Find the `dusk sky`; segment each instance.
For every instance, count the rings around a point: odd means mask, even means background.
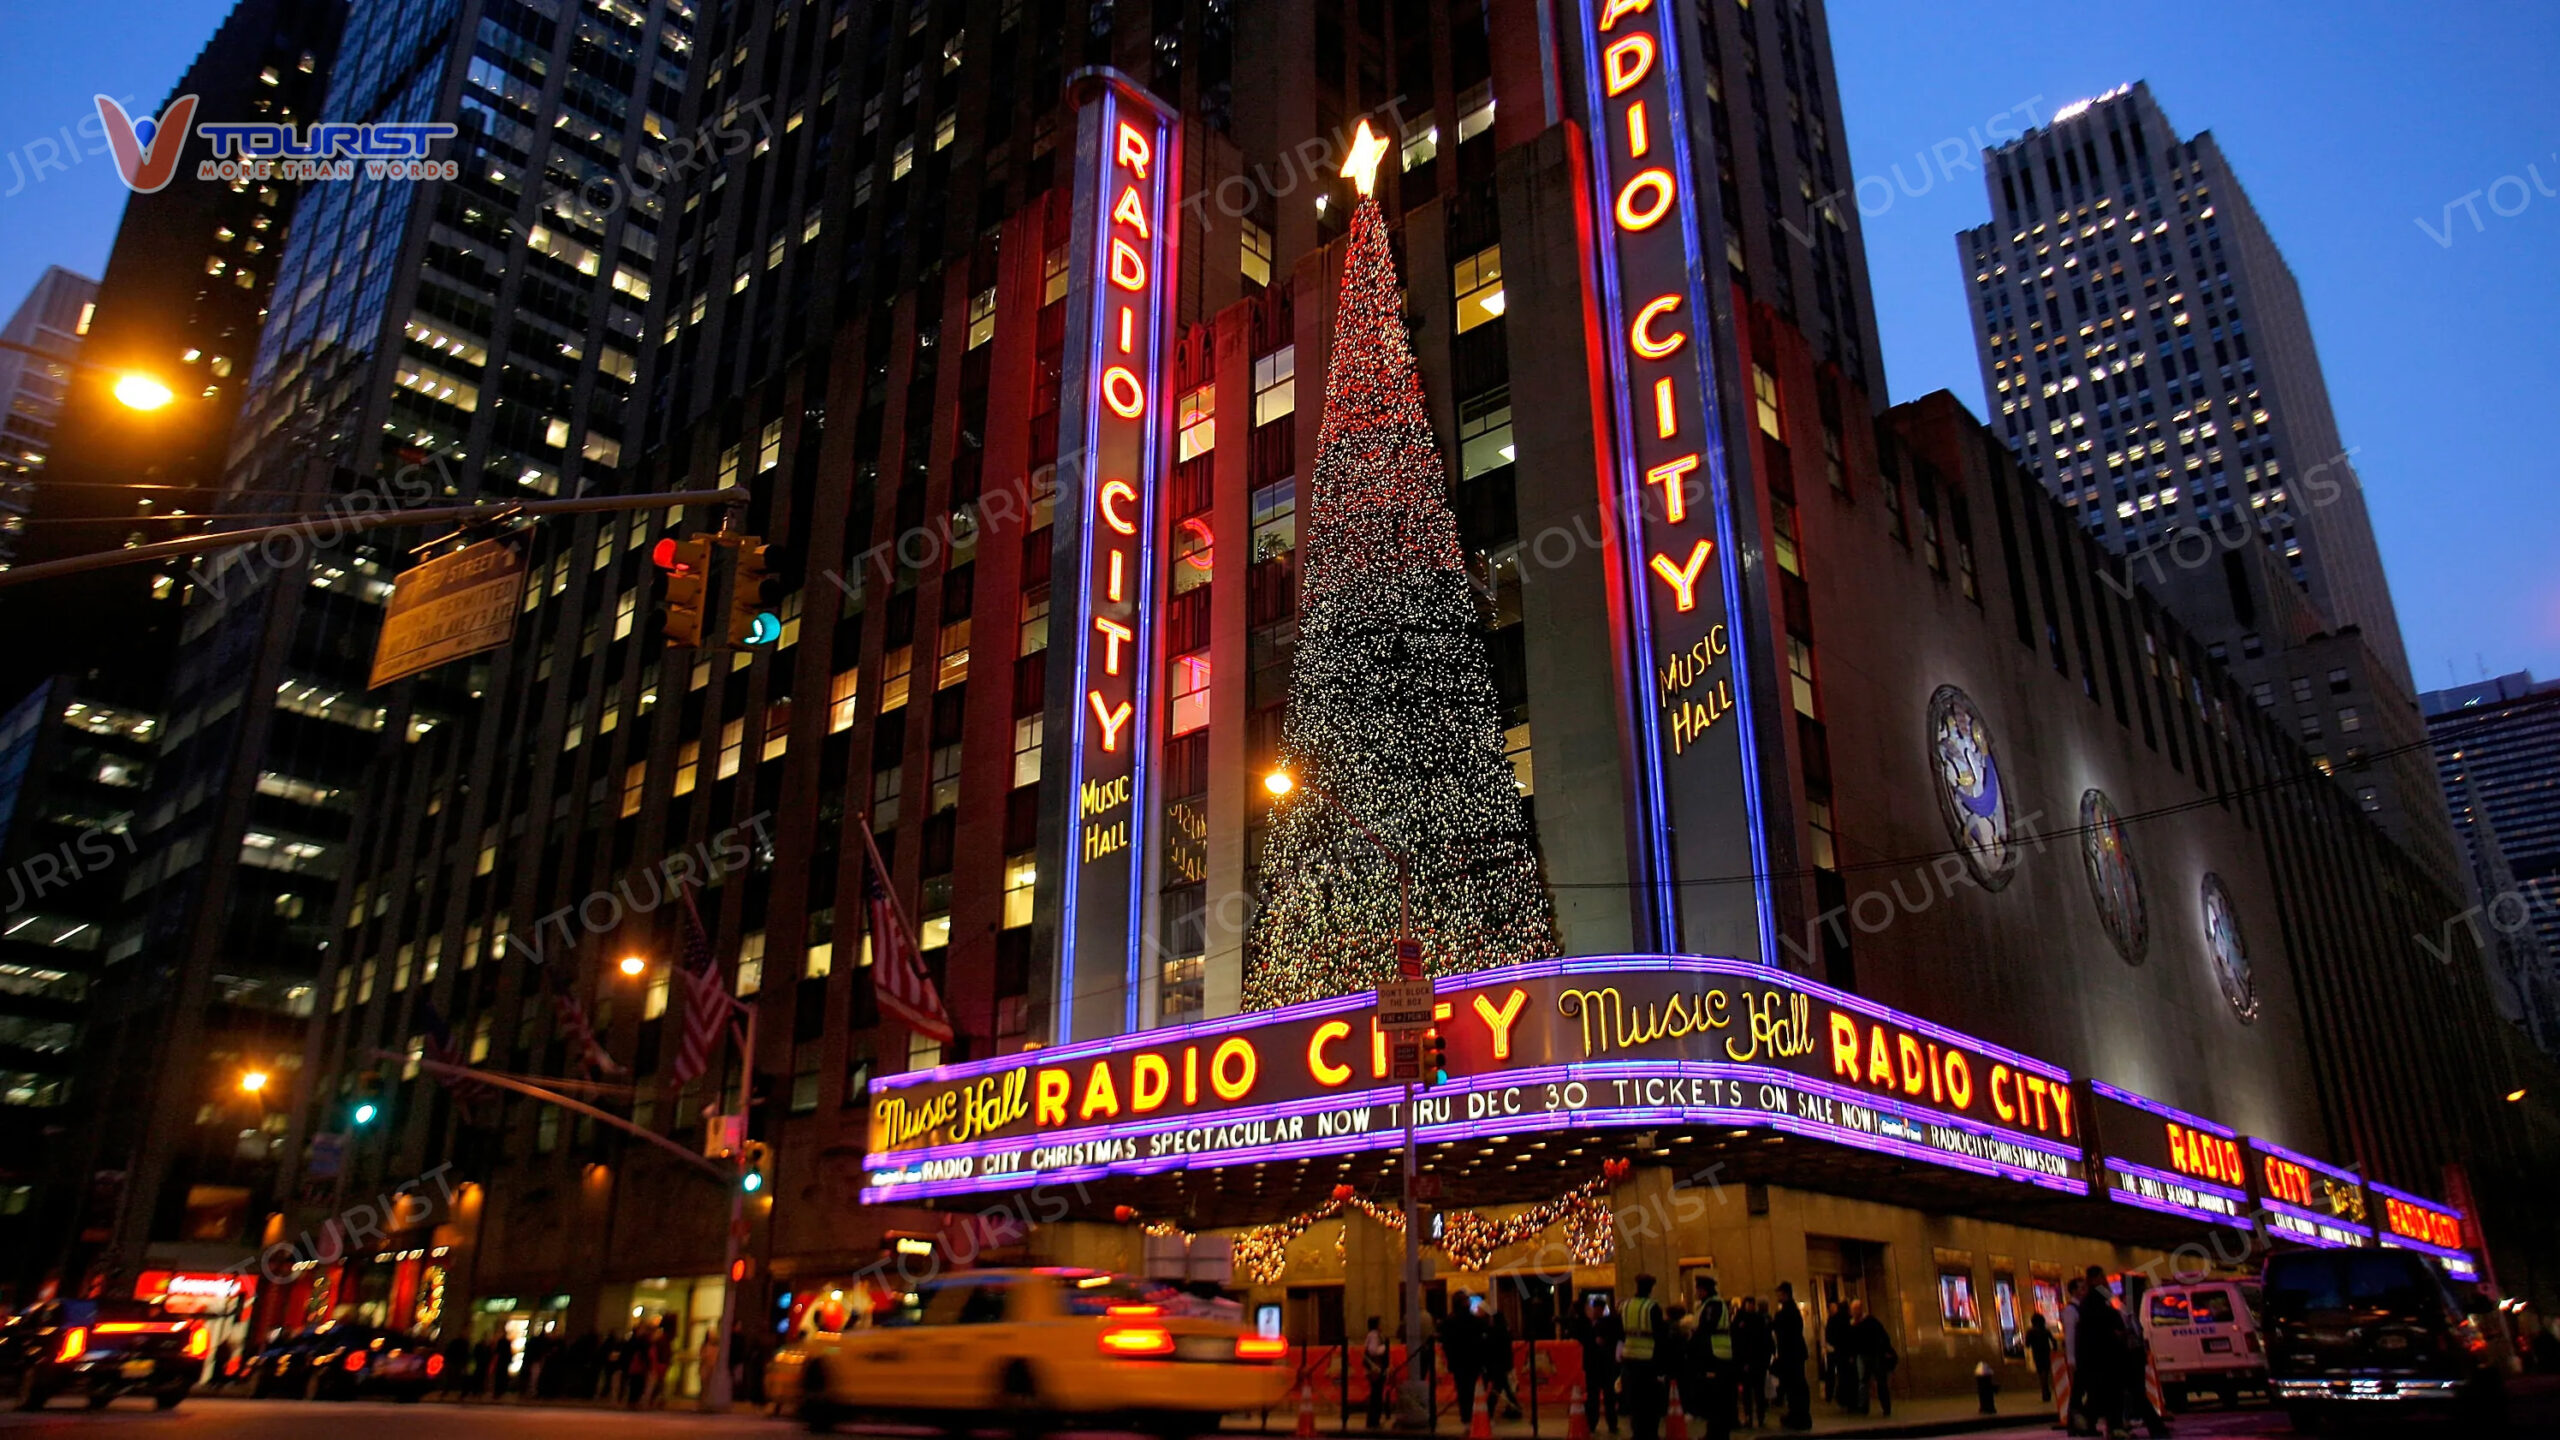
[[[1830,12],[1853,168],[1864,185],[1866,235],[1893,399],[1949,389],[1978,412],[1984,408],[1953,235],[1989,215],[1972,147],[1995,121],[2042,120],[2061,104],[2143,78],[2182,133],[2213,130],[2296,274],[2314,327],[2342,433],[2362,474],[2418,683],[2424,688],[2520,668],[2560,677],[2560,488],[2543,434],[2560,403],[2560,50],[2560,5],[2160,4],[2089,7],[1834,0]],[[13,307],[48,263],[98,275],[111,246],[125,192],[103,154],[37,174],[102,91],[153,111],[230,6],[217,0],[93,0],[77,7],[13,6],[0,62],[0,306]],[[1941,169],[1944,140],[1962,141],[1966,161]]]

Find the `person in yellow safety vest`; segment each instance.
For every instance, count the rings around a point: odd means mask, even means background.
[[[1659,1427],[1665,1409],[1664,1377],[1657,1362],[1657,1346],[1670,1322],[1661,1308],[1652,1298],[1657,1278],[1650,1274],[1640,1274],[1635,1281],[1635,1296],[1622,1307],[1625,1339],[1623,1343],[1623,1385],[1633,1440],[1659,1440]]]

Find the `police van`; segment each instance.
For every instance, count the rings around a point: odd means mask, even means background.
[[[2236,1404],[2241,1390],[2266,1388],[2267,1359],[2260,1334],[2260,1285],[2251,1281],[2207,1281],[2190,1284],[2165,1284],[2148,1290],[2143,1301],[2144,1330],[2166,1398],[2172,1406],[2184,1405],[2197,1393],[2212,1392],[2227,1405]]]

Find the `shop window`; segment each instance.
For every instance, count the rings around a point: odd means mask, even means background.
[[[1969,1270],[1954,1270],[1942,1267],[1937,1275],[1937,1290],[1942,1329],[1951,1334],[1975,1334],[1980,1332],[1981,1326],[1973,1279]]]
[[[1295,408],[1294,345],[1289,345],[1257,358],[1253,364],[1254,406],[1254,425],[1261,426],[1293,414]]]
[[[1496,244],[1460,261],[1454,269],[1454,288],[1456,296],[1456,331],[1463,333],[1502,316],[1507,305],[1502,279],[1500,247]]]
[[[1214,385],[1204,385],[1179,398],[1177,407],[1178,459],[1188,461],[1213,450],[1215,442],[1214,409]]]

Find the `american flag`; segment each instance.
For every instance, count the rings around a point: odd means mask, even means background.
[[[712,953],[710,940],[690,894],[685,894],[681,960],[678,970],[684,997],[682,1035],[670,1076],[679,1087],[703,1074],[733,1010],[719,963]]]
[[[953,1039],[954,1027],[924,966],[919,944],[890,888],[888,872],[866,818],[860,827],[868,856],[865,890],[876,992],[881,1006],[913,1031],[946,1045]]]
[[[600,1074],[612,1076],[624,1074],[624,1067],[616,1062],[594,1034],[583,1006],[575,997],[563,991],[553,991],[551,1000],[559,1023],[569,1040],[582,1072],[590,1077]]]
[[[469,1065],[466,1053],[454,1035],[449,1024],[431,1000],[421,996],[417,1016],[427,1043],[428,1057],[442,1065],[466,1070]],[[438,1074],[434,1077],[451,1093],[457,1106],[467,1114],[482,1100],[497,1098],[498,1089],[476,1079]]]

